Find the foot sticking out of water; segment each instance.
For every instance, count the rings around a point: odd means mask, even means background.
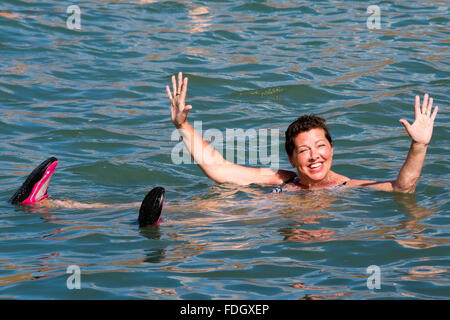
[[[150,190],[142,202],[139,212],[139,216],[138,219],[139,223],[139,227],[147,227],[151,226],[158,225],[162,222],[161,215],[164,203],[165,189],[161,187],[157,187]]]
[[[30,205],[40,201],[48,197],[47,190],[52,176],[58,163],[57,159],[55,157],[51,157],[44,161],[32,171],[26,180],[10,199],[9,202],[16,205]]]

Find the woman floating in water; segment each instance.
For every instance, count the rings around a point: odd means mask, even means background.
[[[219,183],[232,183],[240,185],[256,184],[277,186],[273,191],[278,192],[284,190],[314,190],[344,185],[351,187],[370,187],[380,190],[413,193],[418,182],[425,158],[427,148],[432,136],[433,126],[438,110],[437,105],[432,111],[433,101],[426,93],[421,106],[419,95],[415,97],[415,121],[411,126],[406,119],[400,119],[412,140],[409,152],[396,180],[378,182],[352,179],[331,171],[333,152],[333,142],[324,118],[313,115],[302,115],[287,128],[285,146],[290,163],[298,172],[283,170],[274,171],[268,168],[251,168],[232,163],[224,159],[221,154],[206,142],[202,138],[187,121],[187,115],[192,106],[186,104],[188,80],[179,72],[178,81],[172,76],[172,92],[167,85],[166,89],[171,105],[171,120],[179,132],[188,150],[203,172],[212,180]],[[49,200],[47,192],[50,179],[58,163],[56,158],[52,157],[44,161],[32,172],[10,200],[11,204],[28,205],[39,203],[45,206],[53,206],[77,208],[104,208],[109,206],[104,204],[86,204],[70,201]],[[151,190],[141,203],[138,220],[141,227],[159,224],[164,200],[165,190],[161,186]]]
[[[297,172],[282,170],[275,171],[267,168],[251,168],[232,163],[224,159],[221,154],[204,141],[187,121],[187,115],[192,106],[186,104],[188,81],[180,72],[178,76],[178,82],[172,75],[172,91],[166,86],[167,94],[171,103],[171,120],[180,133],[186,147],[203,172],[212,180],[219,183],[232,183],[240,185],[256,184],[265,185],[280,185],[276,190],[310,190],[326,188],[342,185],[353,187],[371,187],[379,190],[413,193],[417,184],[423,165],[427,148],[432,136],[433,126],[438,110],[437,105],[432,111],[433,101],[426,93],[421,106],[419,96],[415,96],[415,121],[411,126],[405,118],[398,120],[403,124],[412,140],[406,160],[398,175],[396,180],[378,182],[352,179],[331,171],[333,152],[333,142],[327,126],[324,119],[313,115],[305,115],[300,117],[289,126],[286,132],[286,140],[285,144],[287,155],[292,166]]]

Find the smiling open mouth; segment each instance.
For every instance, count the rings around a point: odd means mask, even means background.
[[[309,165],[307,166],[312,169],[317,169],[319,168],[324,164],[321,162],[317,163],[316,163]]]

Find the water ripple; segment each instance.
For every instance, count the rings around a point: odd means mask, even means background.
[[[77,31],[66,28],[66,4],[51,0],[35,3],[7,0],[0,11],[2,60],[0,68],[0,103],[4,115],[0,121],[0,171],[0,233],[0,297],[18,299],[364,299],[396,298],[443,299],[450,297],[448,286],[448,251],[450,243],[448,191],[448,98],[449,76],[448,25],[449,9],[446,1],[401,1],[381,3],[381,30],[367,30],[367,5],[357,1],[307,2],[275,1],[191,2],[146,0],[81,2],[82,29]],[[339,190],[271,195],[267,188],[215,185],[193,164],[174,165],[170,154],[177,141],[173,141],[168,102],[164,88],[173,73],[182,70],[190,79],[188,102],[194,106],[190,118],[202,122],[204,130],[234,128],[279,128],[281,137],[291,121],[303,113],[316,113],[328,119],[335,143],[334,170],[352,178],[385,180],[395,178],[408,150],[409,139],[397,119],[413,119],[413,96],[429,92],[441,108],[416,195],[400,195],[364,190]],[[92,204],[81,209],[11,207],[6,201],[35,165],[53,154],[60,162],[49,191],[52,198]],[[140,199],[157,184],[167,188],[163,225],[139,230],[136,221]],[[82,271],[82,291],[66,289],[67,266],[78,265]],[[373,263],[382,269],[382,290],[367,290],[367,267]],[[290,169],[281,138],[279,147],[281,168]]]

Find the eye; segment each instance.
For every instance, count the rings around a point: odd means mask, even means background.
[[[301,149],[303,150],[299,150],[298,153],[299,154],[303,153],[304,152],[308,150],[306,149]]]

